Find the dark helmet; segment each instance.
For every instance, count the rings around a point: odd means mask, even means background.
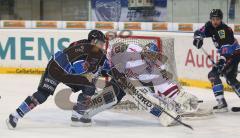
[[[96,40],[104,42],[106,41],[106,37],[103,32],[102,32],[98,30],[94,30],[90,31],[88,35],[88,39],[89,41]]]
[[[210,13],[210,19],[214,17],[219,17],[217,18],[223,19],[223,11],[222,13],[221,9],[212,9],[212,11]]]

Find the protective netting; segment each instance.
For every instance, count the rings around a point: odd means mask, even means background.
[[[156,44],[161,51],[163,55],[164,55],[167,57],[166,66],[165,66],[167,71],[171,73],[173,77],[173,80],[177,80],[177,76],[175,59],[174,52],[174,39],[172,38],[168,38],[145,36],[131,36],[129,37],[124,38],[122,37],[117,37],[108,41],[107,42],[107,47],[111,47],[112,45],[120,42],[128,45],[129,44],[135,44],[142,47],[150,43],[152,43]],[[125,96],[121,103],[117,106],[116,105],[115,109],[135,110],[137,110],[141,108],[141,106],[136,104],[132,102],[131,97],[127,96]]]

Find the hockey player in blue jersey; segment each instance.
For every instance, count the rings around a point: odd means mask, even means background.
[[[237,41],[234,37],[234,35],[232,29],[224,23],[222,22],[223,16],[223,12],[219,9],[213,9],[210,14],[210,21],[207,22],[203,27],[198,30],[197,29],[194,33],[194,38],[193,45],[197,47],[199,49],[202,47],[203,43],[203,39],[207,37],[211,37],[217,49],[220,56],[220,58],[218,62],[213,66],[212,70],[208,73],[208,78],[212,84],[212,89],[218,103],[217,106],[214,106],[213,109],[215,112],[227,112],[228,110],[228,106],[226,101],[224,97],[224,91],[222,82],[220,78],[221,76],[225,77],[228,84],[232,87],[236,94],[240,97],[240,84],[238,80],[236,79],[238,71],[238,66],[240,59],[240,47]],[[237,109],[237,107],[231,109],[233,110],[233,111]]]
[[[47,66],[45,71],[42,76],[37,91],[30,96],[28,96],[16,110],[16,111],[9,115],[9,117],[6,122],[9,128],[12,129],[16,127],[19,119],[22,118],[29,112],[37,106],[45,102],[50,95],[53,95],[55,90],[59,83],[63,83],[71,88],[73,92],[77,92],[81,90],[83,91],[79,95],[77,104],[73,108],[73,113],[71,119],[74,122],[82,122],[87,123],[92,121],[86,118],[81,118],[81,114],[90,107],[87,103],[88,103],[90,98],[94,95],[96,87],[94,83],[96,78],[97,74],[101,73],[101,69],[106,62],[106,55],[103,49],[104,44],[106,39],[104,34],[100,31],[96,30],[92,30],[88,35],[88,39],[85,39],[74,42],[68,47],[62,51],[59,51],[53,55]]]

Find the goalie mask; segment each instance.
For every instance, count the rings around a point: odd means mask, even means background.
[[[141,51],[142,58],[143,58],[147,61],[149,60],[153,62],[157,61],[155,60],[159,60],[163,63],[165,63],[167,60],[167,56],[164,56],[161,52],[158,47],[155,43],[150,43],[146,45],[145,45],[142,52]]]

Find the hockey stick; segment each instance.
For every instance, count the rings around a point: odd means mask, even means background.
[[[125,75],[120,73],[121,74],[120,79],[120,80],[115,78],[115,77],[109,74],[112,78],[113,79],[117,82],[118,82],[117,85],[122,88],[123,87],[127,88],[132,91],[130,92],[127,91],[127,93],[133,97],[133,99],[137,101],[138,103],[139,101],[139,96],[142,96],[146,101],[146,99],[148,100],[148,98],[144,97],[147,95],[141,91],[137,90],[135,86],[129,81]],[[185,123],[180,120],[179,119],[180,116],[175,117],[166,111],[160,106],[154,102],[150,101],[150,99],[149,102],[151,102],[151,105],[155,106],[152,109],[157,107],[160,111],[158,112],[163,112],[170,117],[180,124],[192,130],[193,130],[193,127]],[[165,103],[167,101],[160,101]],[[158,99],[159,101],[161,100],[159,99]],[[144,107],[143,104],[142,106]],[[116,70],[117,72],[117,69]]]
[[[212,58],[211,57],[202,46],[201,49],[203,52],[212,63],[215,67],[216,65],[216,64]],[[229,66],[227,65],[229,64],[225,65],[225,67]],[[238,70],[238,73],[240,73],[240,70]]]
[[[212,62],[213,66],[217,67],[217,65],[211,57],[202,46],[201,49],[203,52],[211,62]],[[227,63],[222,71],[225,70],[225,69],[228,65]],[[225,75],[224,76],[225,78]]]
[[[215,67],[216,65],[216,64],[212,58],[211,57],[202,46],[201,49],[203,52],[212,63]]]

